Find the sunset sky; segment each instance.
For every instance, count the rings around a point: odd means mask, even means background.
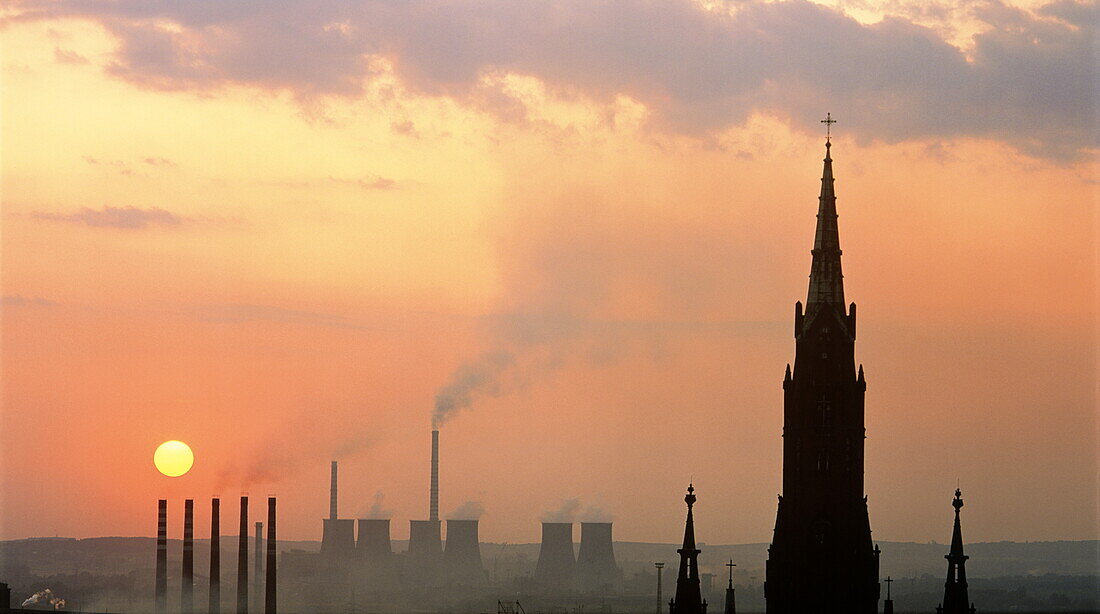
[[[962,485],[967,541],[1093,539],[1097,537],[1097,121],[1095,2],[703,0],[280,1],[16,0],[2,6],[2,424],[0,428],[0,538],[153,534],[156,498],[169,497],[177,526],[184,497],[196,498],[203,528],[209,496],[280,496],[280,538],[320,539],[331,458],[341,459],[341,513],[365,515],[379,492],[398,539],[427,514],[429,431],[437,391],[480,368],[496,376],[442,426],[441,511],[479,501],[483,541],[537,542],[540,516],[576,498],[581,517],[612,516],[619,540],[674,542],[682,528],[683,488],[695,480],[698,539],[710,543],[769,541],[781,482],[782,372],[794,358],[793,303],[805,299],[825,136],[819,120],[830,111],[847,297],[859,305],[858,355],[868,379],[866,488],[876,540],[949,540],[952,490]],[[181,478],[165,478],[152,467],[153,449],[170,438],[192,445],[196,465]]]

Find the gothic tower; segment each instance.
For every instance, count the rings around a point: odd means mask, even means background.
[[[669,604],[669,614],[706,614],[707,604],[701,596],[697,557],[701,551],[696,547],[694,531],[692,507],[696,500],[693,486],[689,484],[688,491],[685,500],[688,508],[683,545],[677,552],[681,557],[678,574],[675,597]]]
[[[969,557],[964,554],[961,532],[960,511],[963,506],[963,501],[961,497],[961,490],[956,489],[954,499],[952,503],[955,513],[953,533],[949,554],[944,557],[949,561],[943,601],[936,611],[941,614],[974,614],[976,610],[973,604],[969,604],[968,589],[965,570],[965,562]]]
[[[806,306],[796,302],[794,325],[796,353],[793,371],[788,363],[784,380],[783,481],[773,538],[766,567],[765,594],[768,614],[823,612],[876,613],[879,599],[878,548],[872,545],[866,497],[863,488],[864,460],[864,395],[866,387],[862,365],[855,367],[856,305],[845,306],[830,142],[827,140]]]

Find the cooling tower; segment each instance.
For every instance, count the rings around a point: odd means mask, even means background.
[[[535,580],[544,588],[557,591],[570,590],[573,585],[575,562],[572,533],[573,529],[573,523],[547,522],[542,522],[542,539],[535,574]]]
[[[447,537],[443,557],[444,578],[447,582],[459,585],[472,586],[478,586],[486,584],[487,580],[482,562],[478,538],[478,520],[459,520],[449,519],[447,523]]]
[[[434,521],[439,521],[438,509],[439,493],[439,431],[433,428],[432,435],[431,460],[430,475],[430,507],[429,520]]]
[[[442,579],[440,575],[442,553],[441,530],[441,523],[437,520],[430,520],[422,521],[410,520],[410,535],[405,564],[405,577],[407,582],[414,586],[439,586]]]
[[[220,501],[217,497],[211,500],[211,518],[209,583],[208,610],[209,614],[220,614]]]
[[[575,585],[583,592],[610,592],[619,590],[621,582],[621,573],[616,563],[612,543],[612,523],[594,522],[581,522],[581,540],[575,573]]]
[[[321,549],[321,553],[331,561],[350,556],[354,553],[355,547],[354,531],[355,519],[339,519],[337,513],[337,486],[338,466],[337,461],[332,461],[331,466],[330,491],[330,503],[329,518],[323,520],[323,531]]]
[[[156,560],[155,593],[154,611],[161,614],[167,612],[167,500],[161,499],[158,503],[158,526]]]
[[[181,614],[193,614],[194,567],[194,560],[193,556],[194,542],[193,522],[194,512],[194,503],[192,499],[185,500],[182,568],[181,599]]]
[[[277,614],[277,584],[276,547],[276,497],[268,497],[267,562],[265,589],[265,614]]]
[[[321,553],[326,556],[334,558],[349,557],[355,552],[355,540],[354,535],[355,519],[323,519],[323,534],[321,548]]]
[[[356,550],[358,557],[365,560],[374,558],[389,557],[392,553],[390,537],[390,519],[358,519],[358,540],[356,546]]]
[[[237,614],[248,614],[249,609],[248,564],[248,496],[241,496],[240,503],[240,517],[238,551],[237,590]]]

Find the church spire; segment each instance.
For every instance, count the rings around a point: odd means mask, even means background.
[[[693,506],[696,501],[693,485],[689,484],[684,500],[687,505],[687,516],[683,544],[682,548],[676,551],[681,557],[677,581],[675,597],[670,603],[669,614],[705,614],[707,605],[701,596],[697,556],[701,552],[696,546],[693,518]]]
[[[827,304],[838,306],[843,314],[844,310],[843,276],[841,269],[841,251],[840,247],[831,153],[831,142],[827,140],[819,200],[816,229],[806,309],[807,323],[821,306]]]
[[[949,554],[944,556],[949,562],[943,602],[937,611],[946,614],[974,614],[975,610],[973,604],[969,604],[968,589],[965,570],[965,562],[969,557],[964,552],[961,530],[960,511],[964,504],[961,495],[961,490],[957,488],[952,503],[954,510],[954,524],[951,544]]]

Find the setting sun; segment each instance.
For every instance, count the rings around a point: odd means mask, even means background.
[[[170,477],[178,477],[187,473],[193,465],[194,459],[193,452],[187,444],[177,440],[170,440],[161,444],[154,453],[154,464],[161,473]]]

